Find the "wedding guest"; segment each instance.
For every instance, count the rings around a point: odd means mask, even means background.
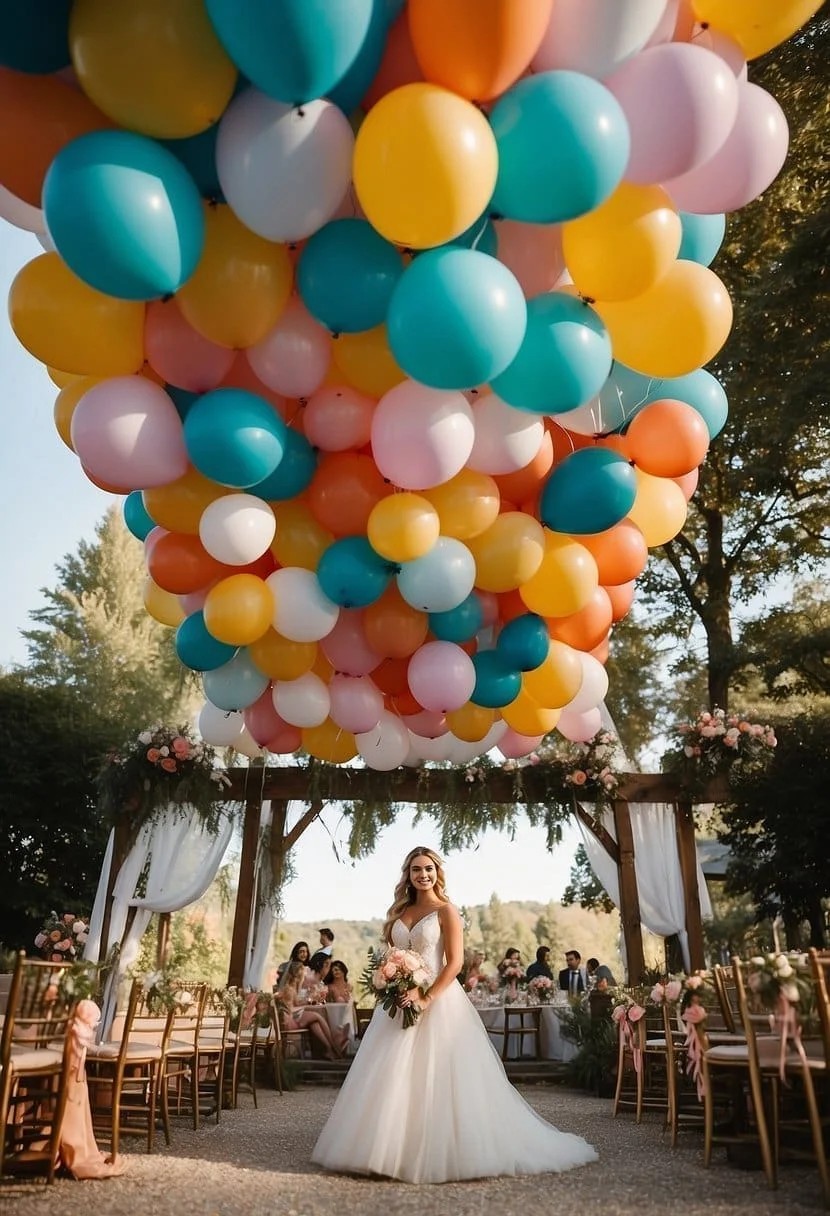
[[[334,932],[329,928],[325,927],[318,930],[320,944],[316,953],[322,953],[331,956],[333,951]]]
[[[307,993],[319,993],[326,983],[332,961],[330,956],[321,951],[317,951],[310,959],[306,968],[302,986]]]
[[[470,950],[465,953],[465,966],[463,970],[464,980],[463,979],[464,988],[468,991],[473,991],[484,978],[481,969],[486,957],[482,951]]]
[[[508,967],[521,967],[521,954],[518,948],[511,947],[506,950],[503,958],[497,966],[497,971],[501,976]]]
[[[352,989],[348,981],[348,970],[345,964],[340,960],[332,960],[326,982],[328,987],[327,1002],[332,1003],[349,1003],[353,998]]]
[[[553,980],[553,974],[549,964],[549,960],[551,952],[550,948],[546,946],[540,946],[536,952],[536,960],[527,969],[526,975],[528,980],[538,977],[543,977]]]
[[[289,958],[286,962],[280,964],[277,970],[274,988],[275,991],[281,990],[284,984],[287,970],[291,963],[298,961],[302,962],[304,965],[308,964],[310,957],[310,950],[307,942],[303,941],[298,941],[292,948]]]
[[[596,958],[589,958],[586,962],[586,971],[589,984],[593,984],[597,989],[602,990],[611,987],[616,987],[617,983],[613,974],[608,966],[604,964],[600,964]]]
[[[292,1028],[308,1029],[310,1033],[322,1045],[326,1059],[332,1060],[343,1056],[348,1038],[348,1031],[333,1033],[324,1015],[303,1003],[302,983],[305,973],[305,965],[298,960],[288,965],[284,985],[278,999],[286,1024]]]
[[[565,954],[566,967],[558,972],[559,987],[573,996],[583,993],[587,987],[581,964],[581,954],[578,950],[570,949]]]

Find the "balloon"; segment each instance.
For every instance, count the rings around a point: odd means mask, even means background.
[[[184,620],[184,612],[176,596],[164,590],[149,578],[144,581],[143,594],[143,603],[148,614],[161,624],[172,627],[178,626]]]
[[[219,561],[229,565],[245,565],[255,560],[268,550],[276,529],[276,523],[273,512],[266,502],[252,495],[242,494],[227,494],[208,505],[202,515],[199,526],[199,536],[206,550]]]
[[[363,624],[366,640],[371,650],[383,657],[405,658],[413,654],[425,640],[429,626],[429,619],[426,614],[415,609],[404,600],[395,586],[391,585],[376,602],[366,607],[363,613]]]
[[[586,743],[593,739],[602,726],[601,715],[599,709],[591,709],[584,713],[578,714],[567,710],[563,710],[558,720],[557,727],[561,734],[570,741]]]
[[[214,203],[224,202],[225,198],[220,185],[216,165],[216,145],[218,133],[218,125],[214,125],[204,131],[186,138],[161,141],[164,147],[176,157],[191,176],[201,196],[208,201]]]
[[[381,655],[369,645],[365,631],[363,610],[353,609],[342,609],[334,626],[321,643],[322,652],[336,673],[354,676],[362,676],[375,671],[381,660]]]
[[[738,109],[738,85],[733,73],[720,57],[705,48],[687,43],[671,43],[646,49],[625,62],[604,82],[625,112],[631,135],[631,154],[624,174],[629,181],[647,184],[665,181],[688,172],[712,157],[724,143],[734,123]]]
[[[633,419],[627,431],[627,446],[632,459],[639,469],[660,477],[678,478],[698,467],[705,457],[709,444],[709,433],[704,420],[694,408],[681,401],[666,399],[647,404]]]
[[[430,613],[446,612],[455,608],[467,598],[473,589],[476,575],[475,561],[468,547],[456,539],[446,536],[441,536],[428,554],[411,562],[403,563],[397,578],[398,589],[406,602],[419,610]]]
[[[177,302],[186,320],[204,338],[221,346],[244,349],[259,341],[273,328],[288,303],[291,291],[292,269],[286,247],[263,239],[244,226],[227,205],[207,207],[205,214],[205,247],[199,266],[177,295]]]
[[[539,522],[528,514],[513,511],[501,514],[486,531],[469,540],[468,544],[476,564],[476,586],[486,591],[502,592],[514,589],[531,579],[541,564],[545,550],[544,530]]]
[[[623,182],[604,203],[587,215],[564,225],[562,237],[563,250],[569,271],[581,295],[595,299],[626,299],[639,294],[661,278],[677,257],[681,239],[681,223],[667,194],[657,186],[641,186]]]
[[[581,300],[561,293],[547,293],[529,301],[526,334],[516,357],[503,373],[492,379],[491,388],[505,401],[516,408],[536,413],[556,414],[579,407],[597,394],[609,375],[612,362],[611,343],[603,322],[594,310]]]
[[[679,533],[685,523],[687,512],[687,502],[682,490],[675,482],[668,478],[653,476],[638,469],[636,473],[637,492],[635,501],[628,513],[628,517],[642,532],[649,549],[665,544]]]
[[[205,588],[226,573],[221,564],[207,553],[197,536],[168,532],[160,527],[154,529],[145,540],[145,552],[148,572],[155,583],[165,590],[178,595],[187,595]]]
[[[206,10],[225,49],[246,77],[271,96],[296,106],[328,93],[341,80],[356,58],[368,31],[372,12],[372,0],[339,0],[335,7],[325,0],[249,0],[242,13],[234,0],[206,0]]]
[[[270,549],[280,566],[295,566],[315,571],[322,553],[332,542],[333,536],[318,524],[305,504],[297,501],[279,502],[276,508],[277,533]]]
[[[383,696],[367,676],[357,677],[337,674],[332,678],[329,688],[331,707],[330,711],[332,720],[339,726],[355,734],[369,731],[378,725],[384,711]]]
[[[379,402],[373,415],[371,433],[372,453],[381,475],[404,489],[421,490],[446,482],[462,468],[469,456],[474,442],[474,430],[471,409],[460,392],[436,390],[409,380],[389,391]]]
[[[297,567],[285,567],[270,574],[266,581],[273,597],[273,627],[278,634],[293,642],[305,642],[318,641],[331,633],[338,619],[338,607],[325,593],[315,574],[308,570]]]
[[[476,682],[476,675],[472,660],[458,645],[445,641],[434,641],[423,644],[410,659],[407,675],[410,690],[420,704],[426,709],[442,713],[459,709],[468,701]]]
[[[656,284],[634,299],[617,302],[598,302],[596,307],[610,334],[615,356],[630,367],[651,376],[675,377],[689,373],[715,357],[728,337],[732,322],[732,305],[727,290],[719,278],[710,270],[693,262],[677,261]]]
[[[172,532],[198,534],[200,521],[204,510],[213,502],[226,493],[225,489],[204,477],[195,469],[189,468],[180,478],[157,487],[148,487],[143,493],[144,506],[155,523]]]
[[[807,21],[820,8],[821,0],[789,0],[785,3],[775,0],[693,0],[692,7],[699,22],[710,24],[728,34],[740,43],[748,59],[755,58],[784,41]]]
[[[245,724],[241,713],[224,711],[208,701],[201,708],[198,718],[198,728],[199,734],[206,744],[216,747],[228,747],[239,741]]]
[[[409,750],[409,733],[398,717],[386,711],[377,726],[370,731],[354,736],[361,756],[369,768],[378,771],[390,771],[400,766],[404,761]]]
[[[255,702],[267,688],[269,681],[254,665],[245,649],[241,649],[229,662],[218,668],[205,672],[203,678],[204,693],[210,701],[220,709],[233,710],[242,710]]]
[[[333,363],[347,384],[356,390],[377,399],[406,379],[405,373],[399,368],[389,348],[385,326],[357,334],[339,335],[332,347]]]
[[[483,625],[484,617],[480,598],[477,594],[472,593],[456,607],[447,611],[430,613],[428,618],[429,628],[437,639],[461,643],[466,642],[475,637]]]
[[[450,5],[441,0],[413,0],[408,9],[411,38],[417,59],[427,79],[473,101],[487,101],[504,92],[527,68],[542,39],[550,17],[552,0],[474,0],[458,0]]]
[[[518,670],[510,668],[496,650],[485,650],[477,652],[471,660],[475,670],[475,687],[469,698],[476,705],[491,708],[501,708],[510,704],[521,691],[521,676]]]
[[[616,99],[602,84],[574,71],[543,72],[519,82],[497,102],[489,118],[498,149],[498,179],[491,203],[491,210],[509,219],[533,223],[555,223],[572,219],[594,209],[610,195],[621,180],[627,164],[630,142],[626,118]]]
[[[496,648],[508,667],[522,671],[528,671],[539,667],[547,657],[550,643],[549,633],[544,620],[536,614],[527,613],[513,619],[504,626],[498,636]]]
[[[6,219],[14,226],[33,233],[42,247],[48,252],[54,251],[50,239],[45,234],[45,220],[42,210],[38,207],[34,207],[20,199],[0,184],[0,217]]]
[[[46,74],[56,72],[69,65],[68,28],[71,0],[14,0],[4,6],[4,20],[0,45],[0,63],[23,73]]]
[[[382,0],[371,0],[371,11],[369,23],[356,55],[348,68],[334,87],[328,90],[328,97],[348,116],[359,106],[363,97],[377,73],[384,53],[389,26],[394,18],[393,9]]]
[[[578,690],[567,704],[567,710],[576,714],[584,713],[600,705],[607,693],[609,685],[608,676],[604,666],[592,655],[582,652],[576,652],[582,668],[582,680]]]
[[[684,401],[693,406],[703,417],[712,439],[722,430],[728,415],[728,405],[725,392],[718,381],[707,370],[699,369],[680,377],[651,377],[642,375],[619,363],[615,363],[610,376],[600,395],[600,410],[611,414],[605,418],[609,426],[616,418],[620,427],[630,420],[638,411],[651,401],[667,398]]]
[[[327,685],[314,672],[308,672],[295,680],[275,682],[273,693],[273,701],[276,712],[285,722],[298,727],[311,727],[320,726],[329,715],[330,697]]]
[[[455,737],[467,742],[478,742],[484,739],[497,720],[497,714],[495,710],[468,702],[457,710],[448,713],[446,721]]]
[[[579,691],[584,678],[580,652],[563,642],[551,638],[549,643],[547,655],[541,664],[532,670],[526,671],[522,679],[522,690],[543,708],[557,709],[569,703]]]
[[[64,443],[73,451],[71,436],[71,420],[78,403],[88,390],[101,380],[96,377],[70,376],[66,385],[62,387],[60,392],[56,398],[53,413],[54,421],[59,434]]]
[[[354,135],[346,117],[335,105],[321,98],[309,102],[297,110],[252,88],[236,97],[221,120],[217,142],[217,170],[224,194],[239,219],[253,232],[271,241],[299,241],[315,232],[335,214],[350,184]]]
[[[505,474],[523,468],[536,457],[544,436],[544,424],[541,418],[535,418],[508,405],[493,393],[485,393],[472,402],[475,438],[472,450],[468,459],[468,468],[490,474]]]
[[[627,583],[605,588],[612,608],[612,623],[619,621],[628,613],[633,603],[636,584],[632,581]]]
[[[577,650],[590,651],[604,639],[612,623],[613,612],[609,596],[603,587],[599,586],[594,590],[590,599],[576,612],[568,616],[549,619],[551,638],[565,643]]]
[[[450,246],[425,252],[411,263],[392,292],[387,323],[390,346],[399,365],[414,379],[438,389],[468,388],[489,380],[507,368],[517,354],[525,334],[527,311],[522,289],[513,275],[497,259],[473,250]]]
[[[163,485],[182,476],[188,466],[181,421],[170,398],[159,386],[140,376],[123,376],[100,382],[88,390],[74,410],[71,425],[72,445],[84,465],[96,477],[128,489]]]
[[[546,617],[565,616],[579,610],[591,597],[599,581],[596,564],[588,550],[570,537],[547,531],[544,537],[545,550],[542,560],[535,573],[519,586],[519,594],[524,604],[533,612]]]
[[[175,640],[175,647],[177,656],[183,665],[195,671],[206,671],[220,667],[232,659],[236,652],[237,647],[220,641],[207,629],[203,611],[197,611],[182,621],[177,630]]]
[[[307,502],[316,521],[336,536],[365,534],[372,513],[378,504],[390,494],[391,490],[369,456],[349,452],[328,454],[320,460],[308,490]]]
[[[181,388],[200,394],[217,387],[229,371],[235,357],[233,351],[210,341],[193,328],[185,319],[176,301],[153,301],[147,308],[144,337],[147,360],[152,368],[167,382]]]
[[[313,642],[295,642],[280,635],[272,629],[268,629],[264,634],[250,644],[248,650],[251,658],[259,669],[273,680],[292,680],[312,669],[317,655],[317,644]]]
[[[416,559],[429,551],[438,539],[440,528],[438,513],[429,501],[415,494],[394,494],[380,500],[371,511],[367,524],[368,539],[373,548],[379,555],[397,563]]]
[[[356,140],[353,171],[358,200],[372,226],[389,241],[410,248],[427,248],[448,242],[466,230],[487,208],[496,181],[498,153],[488,120],[470,103],[454,93],[430,84],[416,83],[393,90],[374,105],[363,122]]]
[[[274,503],[284,500],[292,499],[307,489],[317,469],[317,454],[303,435],[288,427],[283,436],[283,456],[274,472],[267,478],[251,487],[251,492]]]
[[[304,431],[310,443],[324,451],[344,451],[362,447],[370,443],[371,419],[375,403],[372,399],[346,386],[324,387],[315,392],[304,409],[303,418]]]
[[[125,524],[130,533],[142,542],[158,522],[148,514],[140,491],[133,491],[126,496],[122,507],[122,511]]]
[[[497,485],[489,475],[465,468],[448,481],[424,491],[423,495],[434,507],[438,513],[441,535],[463,540],[479,535],[492,525],[499,514],[500,498]]]
[[[355,333],[371,329],[385,322],[391,295],[404,269],[399,251],[378,234],[365,219],[345,218],[327,223],[310,238],[303,250],[297,269],[297,288],[307,309],[316,320],[334,333]]]
[[[317,727],[303,729],[300,733],[300,740],[303,750],[318,759],[331,763],[345,764],[357,755],[357,745],[352,734],[341,729],[328,718],[324,723]]]
[[[317,576],[324,593],[335,603],[347,608],[362,607],[372,603],[382,595],[392,576],[393,568],[376,554],[364,537],[352,536],[337,540],[323,553],[318,567]]]
[[[192,462],[201,473],[222,484],[235,488],[249,488],[274,472],[283,456],[285,424],[263,398],[239,389],[219,388],[201,397],[191,408],[184,423],[184,436],[188,454]]]
[[[573,453],[555,467],[544,487],[540,507],[540,519],[551,531],[578,534],[600,532],[612,526],[627,515],[636,495],[636,476],[627,461],[609,451],[599,448],[586,448]]]
[[[505,759],[518,759],[530,755],[542,741],[545,735],[525,736],[509,728],[502,737],[498,744],[498,749]]]
[[[514,274],[528,298],[553,290],[559,282],[565,267],[561,239],[561,227],[548,224],[528,224],[507,220],[501,220],[494,225],[498,242],[498,257]]]
[[[679,259],[697,262],[702,265],[709,266],[719,251],[725,234],[725,218],[724,214],[700,215],[684,212],[680,216],[682,227],[682,237],[678,255]]]
[[[118,300],[95,290],[74,275],[56,253],[44,253],[26,264],[15,277],[9,293],[9,310],[12,327],[19,341],[34,356],[52,367],[82,375],[118,376],[136,372],[143,365],[143,340],[144,308],[141,303]]]
[[[265,747],[269,742],[288,728],[286,723],[281,719],[274,708],[271,690],[267,688],[257,700],[243,711],[243,719],[246,728],[252,737],[260,746]]]
[[[559,709],[552,709],[541,706],[522,689],[511,703],[502,710],[503,719],[508,728],[524,735],[541,733],[546,735],[556,726],[560,715]]]
[[[637,577],[644,569],[648,559],[648,549],[642,533],[629,519],[624,519],[612,527],[597,534],[580,536],[580,542],[594,558],[597,566],[599,582],[607,587],[624,584]]]
[[[554,450],[551,427],[544,435],[537,455],[523,468],[514,473],[497,475],[494,482],[496,489],[506,501],[522,503],[535,498],[538,494],[554,463]],[[570,443],[567,450],[571,450]]]
[[[331,356],[331,341],[329,336],[309,314],[299,299],[293,297],[272,329],[247,350],[247,358],[257,377],[270,388],[289,397],[307,397],[319,388],[325,376]]]
[[[622,3],[609,4],[602,0],[555,0],[551,17],[533,61],[533,70],[538,73],[555,69],[569,69],[601,80],[635,52],[641,49],[655,32],[665,7],[665,0],[626,0]]]
[[[124,127],[158,138],[183,138],[201,132],[216,122],[230,100],[236,81],[236,69],[223,50],[208,17],[203,0],[178,0],[173,8],[164,0],[132,0],[128,6],[114,5],[107,0],[75,0],[70,18],[69,39],[73,65],[82,89],[102,111]]]

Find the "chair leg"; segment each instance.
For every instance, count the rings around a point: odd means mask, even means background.
[[[620,1035],[618,1044],[617,1078],[612,1115],[612,1119],[617,1116],[620,1104],[624,1077],[625,1063],[625,1054],[622,1036]]]
[[[830,1181],[822,1127],[821,1116],[816,1098],[815,1089],[810,1071],[805,1067],[802,1072],[805,1096],[808,1112],[814,1151],[822,1186],[825,1204],[830,1204]]]
[[[777,1171],[765,1113],[763,1087],[761,1080],[754,1071],[750,1071],[750,1088],[764,1171],[769,1185],[773,1189],[777,1188]],[[775,1103],[775,1094],[772,1099]]]

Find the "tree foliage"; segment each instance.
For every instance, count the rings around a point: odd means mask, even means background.
[[[615,910],[615,905],[591,868],[585,848],[581,843],[576,849],[568,883],[563,893],[562,904],[568,906],[577,903],[584,908],[600,910],[608,914]]]

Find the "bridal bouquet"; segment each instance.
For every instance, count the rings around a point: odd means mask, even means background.
[[[369,963],[361,978],[361,984],[365,992],[370,993],[388,1014],[394,1018],[400,1007],[398,1002],[415,988],[422,997],[427,994],[431,975],[422,957],[416,952],[393,947],[382,952],[369,950]],[[401,1009],[404,1029],[414,1025],[421,1011],[410,1005]]]

